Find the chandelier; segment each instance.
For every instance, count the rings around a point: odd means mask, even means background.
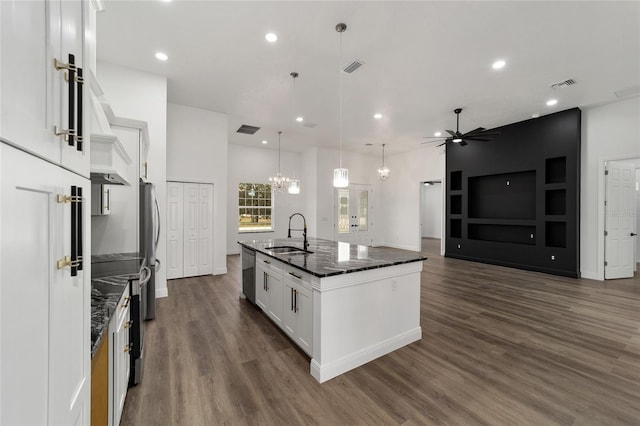
[[[382,150],[382,167],[377,170],[378,178],[383,181],[388,179],[390,175],[390,170],[389,168],[385,166],[384,159],[384,154],[385,144],[382,144],[383,149]]]
[[[269,181],[271,185],[271,189],[276,193],[280,193],[288,190],[290,179],[282,174],[280,171],[280,162],[281,164],[280,155],[280,145],[281,131],[278,131],[278,171],[275,176],[269,177]]]

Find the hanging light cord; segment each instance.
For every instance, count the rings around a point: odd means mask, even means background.
[[[279,135],[278,142],[278,172],[279,174],[281,170],[280,149],[280,136],[282,132],[283,131],[279,131],[278,134]]]
[[[340,162],[340,168],[342,168],[342,102],[342,71],[341,67],[342,63],[342,30],[340,33],[339,50],[340,54],[339,55],[339,130]]]
[[[383,169],[385,165],[385,144],[381,145],[383,146],[383,151],[382,155],[383,163]]]

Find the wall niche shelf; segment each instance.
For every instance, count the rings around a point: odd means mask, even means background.
[[[450,198],[450,214],[454,215],[458,215],[462,213],[462,196],[460,195],[451,195]]]
[[[566,189],[555,189],[553,190],[545,190],[545,215],[566,215]]]
[[[453,191],[458,191],[462,189],[462,171],[454,171],[450,173],[450,190]]]
[[[520,219],[536,219],[536,171],[531,169],[526,171],[478,176],[468,178],[468,218]]]
[[[545,223],[545,245],[549,247],[566,248],[566,222],[553,222],[549,221]]]
[[[566,183],[566,157],[557,157],[555,158],[550,158],[546,159],[545,164],[545,168],[546,172],[545,177],[545,183],[549,184],[558,183]]]
[[[450,219],[449,222],[449,236],[452,238],[461,238],[462,230],[462,223],[461,219]]]
[[[520,225],[483,224],[475,223],[477,224],[468,224],[468,238],[472,240],[477,240],[497,242],[532,245],[536,245],[536,229],[535,225],[528,226]]]

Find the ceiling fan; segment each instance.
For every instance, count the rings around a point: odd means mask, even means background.
[[[493,139],[493,137],[500,135],[500,131],[491,131],[481,127],[475,129],[463,134],[459,130],[459,115],[462,111],[462,108],[458,108],[453,111],[456,115],[456,131],[446,130],[451,136],[446,138],[442,143],[436,146],[441,146],[446,144],[455,143],[459,144],[461,146],[465,146],[470,141],[489,141]],[[441,137],[423,137],[426,138],[436,138],[442,140]],[[424,141],[423,143],[438,142],[436,141]]]

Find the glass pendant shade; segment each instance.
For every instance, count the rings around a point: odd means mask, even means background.
[[[388,179],[390,175],[390,170],[388,167],[384,166],[377,170],[378,178],[383,181]]]
[[[333,184],[334,187],[339,188],[343,188],[348,187],[349,183],[348,174],[348,169],[344,168],[336,168],[338,169],[334,169]]]
[[[296,179],[293,179],[289,181],[288,192],[290,194],[299,194],[300,192],[300,181]]]
[[[290,179],[282,174],[280,171],[280,140],[281,130],[278,133],[278,171],[275,176],[269,177],[269,183],[271,184],[271,188],[274,193],[281,193],[287,191],[290,183]]]

